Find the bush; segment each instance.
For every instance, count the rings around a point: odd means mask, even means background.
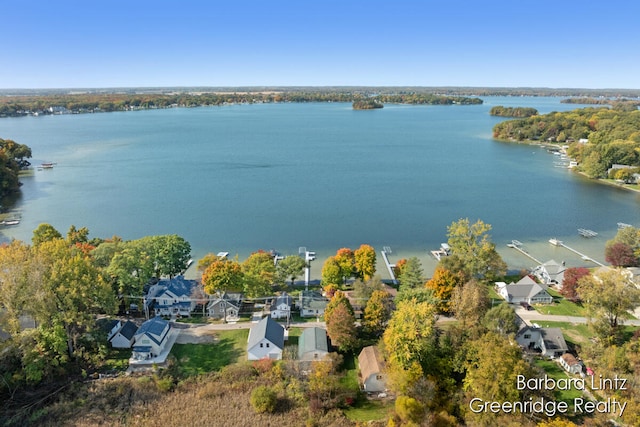
[[[415,422],[415,423],[419,422],[423,414],[424,410],[423,406],[415,399],[411,397],[405,396],[400,396],[396,399],[395,406],[395,410],[400,419],[406,422],[408,421]]]
[[[250,402],[254,409],[258,413],[272,413],[275,411],[277,402],[277,396],[274,390],[266,386],[259,386],[252,391],[250,399]]]

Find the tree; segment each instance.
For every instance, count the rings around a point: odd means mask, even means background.
[[[89,231],[87,227],[83,227],[79,229],[76,228],[75,225],[71,225],[67,233],[66,239],[69,245],[73,245],[79,243],[87,243],[88,239]]]
[[[630,283],[628,278],[621,269],[601,269],[598,273],[582,277],[578,282],[578,294],[586,307],[589,318],[596,321],[592,323],[600,338],[606,343],[611,344],[616,340],[620,327],[627,312],[636,308],[640,303],[640,291],[634,284]]]
[[[56,239],[62,239],[62,235],[51,225],[46,223],[41,223],[33,232],[32,242],[34,246],[37,246],[44,242],[50,241]]]
[[[269,253],[261,250],[253,253],[243,262],[242,269],[244,280],[244,292],[248,297],[252,298],[265,296],[271,294],[271,285],[273,284],[276,271],[273,258]]]
[[[30,163],[25,159],[31,157],[31,149],[25,145],[19,144],[11,140],[5,140],[0,138],[0,198],[18,192],[21,185],[19,181],[19,173],[21,169],[25,169]]]
[[[374,292],[379,290],[383,290],[384,288],[381,278],[379,276],[375,276],[375,277],[365,282],[357,278],[353,283],[353,294],[356,299],[363,302],[362,304],[368,300]]]
[[[332,345],[336,346],[342,352],[346,352],[351,351],[356,348],[358,340],[354,314],[347,299],[346,303],[337,304],[330,312],[328,316],[325,311],[325,320],[327,329],[327,333],[331,340]]]
[[[128,295],[137,296],[142,295],[144,286],[154,274],[154,261],[148,253],[147,248],[142,239],[120,243],[118,249],[113,256],[109,265],[106,271],[114,279],[117,286],[116,292],[120,295]]]
[[[398,416],[403,422],[407,422],[414,423],[414,425],[418,425],[418,424],[423,418],[424,411],[425,409],[421,403],[412,397],[402,395],[397,397],[395,404],[395,411]]]
[[[12,336],[16,335],[21,331],[20,321],[20,317],[28,308],[28,302],[31,297],[32,290],[30,276],[32,272],[30,247],[17,240],[13,240],[10,244],[3,244],[0,248],[0,306],[2,309],[0,312],[0,323],[3,329]]]
[[[139,239],[146,252],[150,257],[154,265],[154,272],[156,277],[168,276],[172,277],[184,271],[187,263],[190,258],[191,246],[185,239],[177,235],[168,235],[150,236]]]
[[[482,321],[483,326],[490,331],[499,333],[503,335],[515,334],[518,330],[517,317],[514,310],[505,302],[503,302],[494,307],[493,307],[486,312]]]
[[[374,248],[370,245],[362,244],[354,253],[356,274],[365,281],[370,280],[376,272],[376,253]]]
[[[425,287],[433,291],[433,296],[439,300],[438,308],[440,312],[447,313],[450,309],[450,302],[453,290],[464,283],[464,276],[460,273],[453,273],[441,265],[438,265],[435,270],[432,278],[426,282]]]
[[[608,243],[605,247],[605,260],[616,267],[629,267],[638,265],[638,259],[636,256],[632,247],[622,242],[616,242],[609,245]]]
[[[367,302],[364,310],[363,321],[363,325],[366,331],[372,335],[378,337],[382,335],[391,316],[393,308],[393,300],[391,296],[388,292],[381,290],[375,290]]]
[[[305,260],[301,257],[297,255],[290,255],[281,260],[280,260],[276,266],[276,276],[279,283],[284,283],[288,280],[292,281],[290,282],[292,288],[294,285],[295,279],[303,274],[306,266]]]
[[[476,398],[486,401],[499,401],[503,402],[520,401],[523,397],[523,392],[518,389],[516,380],[519,374],[528,378],[529,369],[522,357],[520,348],[512,338],[508,338],[495,332],[488,332],[477,339],[467,343],[467,348],[465,366],[466,374],[462,384],[468,399]],[[467,409],[467,420],[474,425],[497,425],[494,418],[496,416],[489,411],[478,414],[474,414]],[[495,354],[500,354],[500,363],[496,363]]]
[[[335,256],[335,260],[340,267],[340,272],[342,279],[342,284],[349,278],[353,275],[355,267],[355,257],[354,253],[351,249],[347,248],[342,248],[337,251]]]
[[[452,294],[451,308],[456,318],[461,322],[463,327],[477,325],[486,313],[489,299],[486,287],[473,280],[461,286],[455,288]]]
[[[202,281],[205,292],[211,295],[216,292],[229,291],[243,291],[244,277],[241,266],[237,260],[231,260],[224,258],[212,262],[202,274]]]
[[[400,291],[407,289],[423,287],[425,282],[422,266],[420,262],[417,257],[410,257],[402,268],[401,274],[398,276],[398,280],[400,283]]]
[[[323,265],[321,274],[322,278],[322,282],[323,286],[330,285],[328,284],[342,285],[343,281],[342,269],[339,263],[334,256],[331,256],[326,259]]]
[[[491,226],[478,219],[474,224],[470,224],[469,218],[465,218],[452,223],[448,228],[448,243],[451,248],[452,255],[443,259],[445,266],[449,266],[454,263],[456,257],[459,259],[462,266],[462,272],[468,278],[472,278],[485,277],[489,279],[506,274],[507,267],[495,248],[495,244],[491,242],[488,232],[491,230]],[[453,272],[457,272],[459,270],[448,268]]]
[[[578,281],[582,278],[590,274],[589,268],[581,267],[570,267],[565,270],[561,288],[560,293],[567,299],[573,301],[580,300],[577,292]]]
[[[38,293],[34,295],[35,315],[39,323],[63,327],[66,336],[69,356],[73,358],[78,347],[78,340],[83,333],[91,329],[95,321],[94,314],[99,313],[113,313],[115,309],[115,298],[109,285],[100,272],[92,263],[90,259],[69,247],[63,239],[58,239],[40,244],[37,248],[36,255],[43,264],[47,266],[46,277],[41,286]]]
[[[436,309],[432,304],[412,300],[398,303],[385,331],[383,337],[384,346],[390,370],[403,371],[410,371],[414,362],[421,366],[427,363],[430,351],[433,347],[435,342],[435,333]]]

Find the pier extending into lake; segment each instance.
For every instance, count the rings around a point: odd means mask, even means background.
[[[553,245],[563,247],[568,250],[576,254],[582,258],[583,260],[592,262],[598,265],[599,266],[604,267],[605,265],[590,257],[568,246],[558,239],[553,238],[548,241]]]
[[[511,248],[516,250],[527,257],[531,259],[539,265],[543,263],[542,262],[538,260],[522,248],[522,243],[516,240],[511,240],[513,241],[509,244],[506,245]]]
[[[392,252],[390,247],[386,246],[385,246],[381,253],[382,256],[386,267],[388,271],[391,278],[393,284],[395,285],[397,284],[397,280],[394,272],[395,264],[391,264],[388,258],[388,254]]]

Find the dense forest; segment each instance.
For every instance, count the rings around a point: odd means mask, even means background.
[[[636,99],[618,98],[614,98],[600,97],[596,98],[592,97],[574,97],[561,100],[561,103],[570,104],[602,105],[609,105],[618,110],[634,111],[640,106],[640,100]]]
[[[579,170],[594,178],[606,178],[609,169],[615,164],[633,167],[640,167],[640,110],[629,111],[605,108],[586,108],[565,112],[553,112],[548,114],[521,119],[505,121],[494,126],[493,135],[496,139],[513,141],[569,144],[568,154],[579,163]],[[624,173],[634,172],[631,168]]]
[[[519,118],[530,117],[538,114],[538,112],[535,108],[525,107],[512,107],[496,106],[491,108],[490,115],[494,116],[507,117],[512,117]]]

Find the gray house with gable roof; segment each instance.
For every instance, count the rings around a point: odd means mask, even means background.
[[[305,328],[298,340],[298,360],[309,361],[320,360],[324,358],[329,352],[328,340],[326,330],[317,327]]]
[[[128,320],[124,324],[120,321],[116,319],[107,338],[113,348],[131,348],[134,340],[134,337],[138,329],[136,324]]]
[[[247,348],[248,360],[259,360],[265,358],[274,359],[278,360],[282,359],[282,352],[284,348],[284,327],[270,317],[265,317],[250,329]]]
[[[539,350],[543,356],[551,358],[558,358],[568,351],[568,347],[562,333],[561,328],[547,328],[525,327],[518,332],[516,336],[516,340],[521,347],[530,350]]]
[[[526,276],[516,283],[511,283],[508,285],[503,282],[496,283],[498,292],[507,302],[516,304],[524,302],[531,304],[544,303],[549,304],[553,302],[553,298],[547,291],[547,286],[536,282],[528,276]]]

